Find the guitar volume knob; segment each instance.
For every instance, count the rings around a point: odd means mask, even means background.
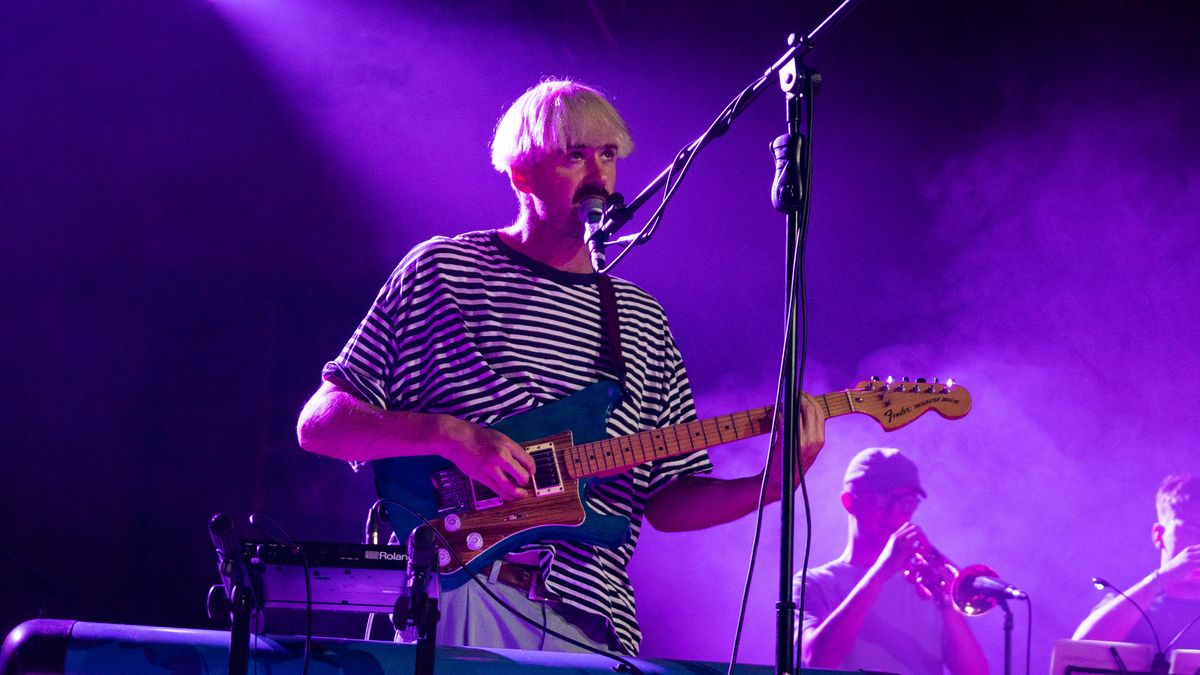
[[[438,548],[437,551],[439,567],[448,567],[451,562],[451,555],[449,551],[443,548]]]
[[[462,524],[461,519],[457,514],[450,514],[445,517],[443,521],[446,531],[451,532],[455,532],[461,529]]]
[[[482,535],[477,532],[473,532],[467,535],[466,542],[467,547],[469,550],[476,551],[482,549],[484,541]]]

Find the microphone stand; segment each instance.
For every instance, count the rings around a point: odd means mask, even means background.
[[[787,99],[787,133],[772,143],[778,172],[772,186],[773,203],[787,218],[787,246],[786,317],[788,329],[784,347],[784,362],[780,378],[783,388],[783,437],[779,600],[777,604],[776,649],[776,673],[782,675],[799,669],[793,638],[797,607],[792,599],[791,577],[794,565],[796,461],[801,439],[804,319],[800,303],[803,274],[803,244],[808,220],[811,190],[811,157],[801,129],[806,120],[811,130],[812,101],[820,75],[803,64],[802,59],[813,49],[816,39],[848,15],[860,0],[845,0],[806,36],[789,35],[787,51],[723,110],[706,132],[678,153],[672,164],[664,170],[626,206],[618,195],[612,195],[599,225],[588,230],[587,241],[597,272],[608,273],[632,248],[649,240],[665,207],[674,194],[698,152],[727,131],[734,121],[766,90],[771,79],[777,77]],[[644,227],[610,264],[604,265],[605,245],[655,193],[666,188],[662,203]]]
[[[229,601],[231,622],[228,671],[232,675],[244,675],[248,672],[251,624],[254,615],[261,610],[258,598],[257,580],[243,558],[232,518],[223,512],[212,515],[209,525],[210,535],[217,553],[219,571],[222,576]]]
[[[436,628],[440,618],[438,585],[439,580],[436,570],[437,554],[434,531],[428,525],[422,524],[414,528],[408,539],[408,549],[409,585],[406,592],[397,599],[392,616],[397,631],[402,631],[409,626],[415,627],[417,632],[417,644],[415,658],[415,675],[433,675],[435,662]]]
[[[1010,609],[1006,598],[1001,597],[998,602],[1004,613],[1003,629],[1004,633],[1004,675],[1011,675],[1012,669],[1012,648],[1013,618],[1013,613]]]

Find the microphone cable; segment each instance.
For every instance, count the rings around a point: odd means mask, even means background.
[[[1027,593],[1023,599],[1025,601],[1027,609],[1027,629],[1026,652],[1026,675],[1030,675],[1031,671],[1031,652],[1032,630],[1032,624],[1033,616],[1031,600]]]
[[[776,414],[772,424],[766,467],[769,468],[778,431],[776,423],[785,390],[791,389],[790,393],[800,405],[800,428],[796,430],[800,437],[791,439],[793,448],[800,444],[803,436],[803,416],[802,387],[807,357],[807,313],[806,290],[803,262],[805,258],[810,209],[812,156],[810,143],[805,149],[802,176],[803,211],[800,218],[798,235],[792,255],[792,267],[787,270],[786,305],[790,308],[795,300],[800,314],[797,327],[794,314],[789,311],[785,326],[785,342],[781,355],[776,395]],[[752,580],[755,569],[764,513],[768,476],[768,470],[764,469],[747,572],[727,675],[732,675],[736,666]],[[807,574],[811,556],[812,522],[811,506],[801,452],[798,484],[805,521],[805,541],[799,588],[800,596],[795,613],[795,621],[802,621],[806,595]],[[814,85],[811,77],[807,78],[805,90],[806,141],[812,138]],[[791,383],[784,382],[785,363],[792,357],[792,337],[798,330],[800,346],[795,381]],[[801,651],[799,637],[802,631],[798,622],[792,636],[786,636],[795,643],[795,672],[800,673]],[[780,499],[793,498],[781,493]]]
[[[311,646],[313,634],[313,609],[311,571],[309,561],[303,547],[294,535],[279,522],[260,513],[256,513],[249,516],[249,523],[263,535],[276,542],[290,547],[292,551],[300,556],[303,566],[305,581],[305,634],[302,670],[302,675],[308,675],[311,653]]]

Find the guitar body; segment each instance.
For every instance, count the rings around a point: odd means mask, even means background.
[[[379,498],[404,504],[424,516],[445,541],[439,540],[439,549],[447,543],[470,570],[479,573],[504,555],[528,543],[551,539],[565,539],[616,548],[630,536],[628,518],[599,514],[587,506],[585,496],[591,479],[576,480],[568,476],[560,455],[565,448],[606,438],[606,420],[622,395],[618,384],[603,380],[565,398],[500,421],[491,427],[526,447],[541,467],[547,462],[556,462],[555,480],[541,480],[533,495],[509,503],[481,495],[446,459],[433,455],[372,461]],[[438,552],[442,586],[453,589],[469,581],[469,574],[452,556]],[[384,502],[395,533],[403,539],[421,521],[397,504]],[[464,498],[448,508],[447,493]]]

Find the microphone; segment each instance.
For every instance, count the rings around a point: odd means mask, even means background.
[[[1091,577],[1091,583],[1098,590],[1110,589],[1119,595],[1135,607],[1142,616],[1149,628],[1155,641],[1156,652],[1154,656],[1151,669],[1151,673],[1167,673],[1167,667],[1166,658],[1158,635],[1152,622],[1142,607],[1125,593],[1105,579],[1097,577]]]
[[[605,198],[595,195],[589,195],[581,200],[578,210],[578,215],[580,222],[586,226],[595,227],[600,225],[604,214]]]
[[[432,638],[439,617],[438,602],[440,596],[439,579],[436,570],[438,555],[434,530],[429,525],[420,524],[412,531],[407,540],[407,587],[396,602],[393,614],[394,627],[403,634],[405,640],[409,642]]]
[[[234,587],[240,586],[247,592],[253,590],[248,583],[249,576],[235,530],[232,517],[225,513],[217,513],[211,517],[209,525],[210,537],[217,553],[219,569],[226,592],[226,596],[232,600]]]
[[[959,583],[964,590],[977,594],[1002,599],[1027,600],[1028,596],[1025,592],[999,579],[988,576],[972,576],[964,579]]]
[[[605,199],[596,195],[589,195],[582,199],[578,211],[578,218],[585,227],[585,236],[593,268],[599,270],[605,266],[604,246],[608,235],[602,235],[602,225],[604,213]]]

